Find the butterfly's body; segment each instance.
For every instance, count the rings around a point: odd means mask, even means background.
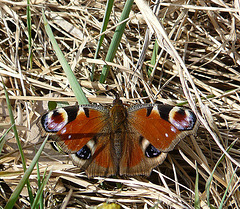
[[[110,140],[111,145],[111,150],[113,150],[112,156],[114,164],[117,167],[115,168],[119,168],[119,163],[121,159],[122,152],[122,148],[124,143],[125,133],[126,127],[127,111],[125,107],[119,102],[122,100],[118,100],[118,103],[114,104],[113,109],[112,107],[109,111],[109,117],[111,120],[111,132],[109,140]]]
[[[56,140],[60,140],[64,151],[70,154],[74,164],[86,170],[87,176],[109,176],[118,174],[121,175],[149,175],[152,169],[163,162],[167,155],[184,136],[195,132],[197,125],[196,117],[190,110],[182,108],[165,105],[147,104],[141,105],[137,105],[127,108],[123,105],[121,100],[118,97],[114,102],[112,108],[105,107],[98,105],[89,105],[71,106],[54,110],[46,114],[42,118],[42,124],[45,130],[56,134],[57,138]]]

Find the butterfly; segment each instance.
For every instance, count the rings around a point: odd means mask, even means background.
[[[41,123],[46,132],[52,133],[54,140],[56,140],[64,152],[68,153],[73,162],[73,164],[83,169],[89,177],[100,176],[125,175],[131,176],[136,175],[142,175],[149,176],[153,169],[164,161],[168,152],[174,149],[181,139],[190,134],[195,134],[198,124],[195,114],[190,109],[164,104],[140,104],[126,107],[117,95],[111,108],[94,104],[90,104],[75,106],[69,106],[53,110],[43,115],[41,119]]]

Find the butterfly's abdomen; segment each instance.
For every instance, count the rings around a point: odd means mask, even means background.
[[[122,154],[122,132],[120,129],[118,130],[114,133],[111,135],[113,136],[111,142],[112,149],[113,153],[112,153],[114,165],[115,165],[117,169],[117,174],[119,170],[119,164]]]

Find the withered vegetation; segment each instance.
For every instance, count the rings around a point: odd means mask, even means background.
[[[104,104],[111,104],[113,98],[108,90],[117,89],[125,104],[132,104],[158,101],[171,104],[183,104],[195,110],[201,124],[196,135],[187,137],[170,153],[164,163],[156,168],[150,177],[120,177],[88,179],[84,172],[72,165],[67,156],[52,149],[48,142],[39,160],[40,177],[52,170],[52,174],[44,189],[43,196],[45,208],[86,208],[105,203],[116,202],[123,208],[194,208],[196,177],[196,167],[199,175],[198,187],[199,203],[202,208],[208,208],[207,201],[208,197],[211,205],[218,208],[223,200],[224,208],[239,208],[240,202],[239,181],[240,145],[239,140],[240,122],[240,58],[239,54],[240,40],[240,6],[238,1],[210,1],[176,1],[148,2],[142,7],[143,0],[135,0],[121,41],[114,59],[110,64],[111,70],[105,82],[101,84],[99,80],[107,52],[124,6],[125,1],[115,1],[102,45],[97,59],[94,58],[106,7],[106,1],[80,1],[56,0],[48,1],[40,0],[32,1],[30,5],[31,15],[31,26],[32,56],[29,55],[29,36],[27,24],[27,1],[12,1],[0,0],[0,73],[2,77],[0,85],[1,100],[0,117],[1,137],[11,126],[3,86],[5,85],[10,99],[15,121],[24,152],[26,164],[29,165],[41,143],[44,135],[38,124],[38,119],[47,109],[47,101],[54,101],[75,104],[76,100],[67,79],[57,58],[44,28],[42,17],[43,9],[61,50],[76,76],[90,102]],[[0,173],[0,205],[4,206],[21,179],[24,172],[14,134],[11,130],[1,142]],[[27,189],[23,189],[15,208],[30,207]],[[34,169],[29,179],[34,194],[38,191],[37,169]],[[158,23],[161,23],[176,52],[171,47],[164,37]],[[213,171],[214,171],[208,193],[205,187]],[[93,63],[95,66],[94,81],[90,80]],[[157,17],[157,22],[151,18],[150,9]],[[157,39],[160,46],[155,53]],[[233,143],[232,148],[226,153],[227,148]],[[225,152],[222,162],[218,162]]]

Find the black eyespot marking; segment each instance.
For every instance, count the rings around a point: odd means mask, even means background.
[[[87,145],[86,145],[82,148],[77,152],[76,151],[76,156],[80,158],[81,159],[85,160],[90,159],[92,155],[91,156],[91,151]]]
[[[87,118],[89,118],[89,109],[87,108],[83,108],[84,111]]]
[[[147,118],[151,113],[153,108],[154,107],[151,106],[147,107],[147,116],[146,114]]]
[[[60,109],[56,109],[51,112],[44,114],[41,119],[41,123],[43,127],[46,132],[53,132],[51,133],[57,132],[65,126],[67,122],[67,117],[64,110]]]
[[[145,151],[145,153],[146,157],[151,158],[153,158],[159,156],[161,153],[161,151],[160,151],[151,144],[149,144]]]
[[[177,128],[178,130],[183,131],[187,130],[191,130],[195,127],[196,121],[197,120],[195,114],[189,110],[187,109],[185,109],[174,107],[170,113],[169,116],[169,122]]]
[[[186,111],[184,109],[180,109],[176,112],[182,115],[183,116],[187,115],[186,114]]]
[[[57,109],[55,110],[53,110],[52,118],[53,117],[57,117],[59,114],[60,116],[60,114]]]
[[[192,129],[196,123],[197,121],[196,115],[195,114],[191,112],[191,118],[190,125],[188,129]]]

